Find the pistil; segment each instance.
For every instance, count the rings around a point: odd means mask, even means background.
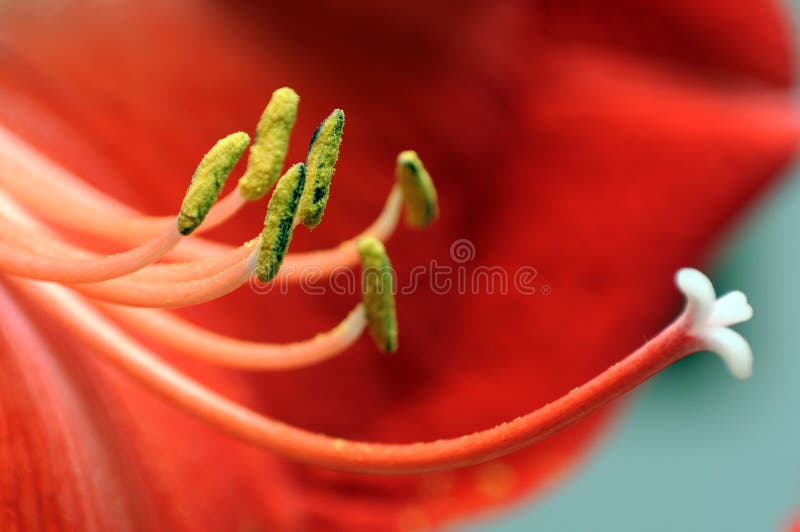
[[[316,433],[288,425],[253,411],[222,396],[177,371],[127,335],[98,312],[64,288],[14,280],[15,287],[88,344],[99,357],[141,383],[176,406],[239,439],[295,460],[314,465],[350,472],[394,474],[422,473],[473,465],[497,458],[531,444],[577,421],[642,383],[669,365],[691,353],[712,348],[714,343],[703,336],[707,323],[697,320],[690,306],[676,321],[636,351],[591,380],[558,399],[526,415],[488,429],[454,438],[409,444],[383,444],[349,440]],[[690,288],[686,296],[692,301],[693,293]]]

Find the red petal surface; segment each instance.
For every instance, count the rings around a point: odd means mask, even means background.
[[[0,427],[4,468],[0,472],[0,491],[3,503],[0,520],[5,530],[68,530],[108,528],[116,522],[119,530],[136,530],[142,525],[144,512],[135,505],[140,499],[128,496],[145,487],[138,482],[135,471],[121,463],[114,450],[124,442],[114,437],[113,420],[96,399],[82,372],[54,354],[39,332],[30,326],[24,313],[4,289],[0,294],[0,307],[4,318],[0,327],[0,344],[2,348],[0,379],[4,397],[1,408]],[[102,498],[108,502],[102,511],[96,503]]]
[[[301,94],[301,110],[291,157],[300,160],[312,128],[333,107],[344,107],[349,121],[326,221],[313,235],[297,235],[295,249],[331,245],[358,232],[378,211],[391,184],[394,153],[410,146],[419,151],[440,187],[442,219],[425,234],[402,230],[387,246],[403,282],[415,266],[433,260],[451,268],[450,243],[465,237],[475,246],[476,257],[463,265],[468,275],[476,266],[535,267],[537,295],[434,294],[428,282],[398,299],[402,350],[391,358],[376,354],[366,339],[340,358],[311,369],[271,375],[247,375],[175,361],[207,383],[290,423],[340,436],[398,442],[453,436],[511,419],[561,395],[627,354],[668,320],[680,304],[670,279],[676,268],[699,262],[726,222],[779,173],[794,152],[797,136],[796,115],[783,91],[793,78],[785,22],[771,3],[679,0],[566,2],[442,2],[418,12],[406,2],[363,3],[353,0],[310,5],[130,4],[4,6],[0,26],[0,120],[94,184],[152,213],[174,211],[198,157],[215,139],[235,129],[251,130],[271,90],[289,84]],[[39,375],[38,381],[3,387],[3,453],[12,453],[15,479],[29,488],[15,492],[2,477],[3,508],[21,508],[10,521],[22,529],[32,518],[64,528],[118,522],[137,529],[206,530],[293,528],[358,530],[415,529],[484,509],[536,490],[574,464],[611,415],[608,409],[529,449],[489,465],[446,474],[397,478],[342,475],[286,463],[234,442],[176,412],[118,376],[94,366],[88,355],[48,323],[29,324],[4,294],[3,316],[16,316],[28,332],[18,340],[4,335],[2,362],[11,375]],[[336,322],[353,302],[354,296],[257,295],[243,291],[184,313],[200,323],[244,338],[279,340],[303,338]],[[256,233],[264,214],[260,204],[215,233],[231,243]],[[88,470],[109,484],[117,505],[109,505],[104,491],[85,479]],[[49,496],[62,473],[69,476],[61,499]],[[76,459],[59,450],[76,448]],[[48,414],[63,424],[47,424]]]

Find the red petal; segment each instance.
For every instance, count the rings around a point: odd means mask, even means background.
[[[798,517],[796,521],[795,521],[793,525],[790,525],[790,527],[787,532],[800,532],[800,517]]]
[[[33,324],[29,317],[36,309],[22,310],[0,286],[0,309],[5,320],[0,325],[2,404],[0,411],[0,443],[6,465],[0,473],[0,500],[7,511],[0,520],[7,530],[232,530],[257,525],[294,531],[300,518],[294,487],[288,483],[284,465],[269,454],[241,445],[172,409],[122,376],[81,359],[82,347],[69,338],[69,333],[46,323]],[[208,379],[215,385],[224,386],[226,378],[219,376]]]
[[[536,288],[551,287],[551,296],[434,295],[428,286],[400,299],[401,351],[394,357],[377,356],[366,341],[340,358],[308,371],[237,378],[208,368],[192,369],[211,383],[288,422],[338,435],[387,441],[410,441],[456,435],[512,418],[562,394],[622,357],[666,321],[679,305],[670,277],[677,267],[696,262],[723,224],[779,171],[794,151],[797,138],[796,113],[778,90],[791,79],[787,32],[773,5],[760,2],[660,2],[608,1],[578,4],[509,2],[441,4],[423,17],[403,3],[386,16],[387,5],[352,1],[339,5],[256,7],[233,14],[211,5],[188,13],[164,6],[132,12],[106,6],[70,7],[34,24],[24,9],[3,19],[10,52],[2,57],[1,96],[16,104],[0,106],[3,119],[90,180],[142,207],[165,212],[174,209],[197,157],[218,137],[236,128],[250,129],[272,88],[292,84],[303,97],[293,156],[301,159],[308,134],[330,107],[341,106],[349,113],[346,137],[327,220],[314,235],[297,237],[297,247],[331,244],[358,232],[378,210],[391,183],[393,153],[409,146],[419,150],[439,185],[443,217],[424,235],[403,230],[388,246],[402,280],[415,265],[434,259],[451,267],[450,243],[467,237],[478,250],[474,265],[537,268]],[[269,455],[248,450],[158,404],[125,382],[103,374],[103,392],[134,408],[124,426],[135,442],[131,455],[141,463],[151,505],[178,525],[226,529],[236,519],[266,520],[260,501],[293,490],[259,478],[252,472],[280,468],[302,492],[309,526],[366,529],[434,523],[535,490],[571,465],[603,426],[602,413],[498,464],[431,477],[367,478],[273,464]],[[294,339],[332,325],[354,298],[257,295],[242,292],[190,312],[199,322],[249,338]],[[218,234],[234,240],[255,233],[263,216],[259,206]],[[213,464],[216,481],[209,487],[192,481],[199,464]],[[277,309],[264,318],[265,304]]]
[[[0,499],[3,508],[0,520],[6,530],[78,530],[101,529],[136,530],[152,522],[152,516],[139,494],[145,493],[134,469],[126,466],[117,450],[123,442],[113,437],[113,420],[96,399],[91,385],[83,372],[55,353],[29,321],[24,312],[4,289],[0,289],[0,311],[3,317],[0,327],[0,388],[3,398],[0,402],[0,438],[4,466],[0,471]],[[110,501],[106,506],[96,505],[100,499]]]

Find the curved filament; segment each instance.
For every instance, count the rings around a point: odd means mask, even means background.
[[[167,347],[185,356],[224,366],[250,370],[278,370],[297,369],[322,362],[349,348],[362,334],[367,324],[363,306],[359,303],[337,326],[308,340],[282,344],[251,342],[225,336],[194,325],[168,312],[149,309],[139,309],[113,305],[101,305],[105,311],[118,319],[127,328],[154,340]]]

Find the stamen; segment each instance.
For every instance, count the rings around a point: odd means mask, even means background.
[[[85,295],[110,303],[140,307],[163,308],[176,308],[199,304],[213,300],[228,294],[248,282],[257,265],[259,246],[255,246],[249,256],[233,266],[210,277],[184,281],[159,283],[137,282],[126,279],[114,279],[97,283],[77,284],[70,286]]]
[[[438,207],[437,194],[432,180],[415,151],[408,150],[400,153],[397,158],[396,177],[402,189],[406,205],[406,221],[411,226],[421,228],[427,227],[438,215]]]
[[[0,127],[0,185],[17,199],[46,219],[60,226],[83,234],[101,237],[109,241],[127,245],[137,245],[161,233],[165,225],[174,221],[174,216],[148,216],[134,210],[87,184],[52,161],[5,129]],[[227,196],[213,208],[201,230],[205,230],[228,219],[245,203],[238,191]],[[215,250],[213,242],[196,239],[182,244],[179,250],[172,252],[175,257],[203,256]]]
[[[318,267],[324,274],[339,266],[355,264],[359,259],[356,241],[368,235],[381,240],[386,240],[395,229],[404,197],[398,185],[393,188],[387,199],[384,209],[373,224],[356,237],[346,241],[334,248],[306,252],[286,254],[284,262],[286,268],[281,271],[282,281],[297,282],[303,269],[310,264]],[[256,241],[252,240],[239,247],[223,246],[216,256],[174,264],[153,264],[125,276],[125,280],[140,282],[169,282],[199,280],[211,277],[239,263],[251,253]],[[61,258],[82,259],[97,256],[82,249],[57,240],[44,232],[41,225],[35,224],[29,219],[24,225],[30,228],[19,238],[11,239],[15,245],[43,256],[60,256]],[[14,231],[7,231],[0,237],[7,241],[22,229],[12,227]],[[5,211],[16,205],[10,198],[4,196]],[[31,230],[39,231],[35,238],[31,238]],[[63,282],[91,282],[82,279]]]
[[[218,196],[228,177],[249,143],[250,139],[246,133],[238,132],[227,136],[217,142],[203,158],[196,169],[182,204],[177,222],[179,232],[184,235],[189,235],[202,223]]]
[[[305,188],[301,201],[299,213],[300,221],[306,226],[313,229],[319,224],[324,213],[329,195],[331,182],[338,156],[341,143],[344,125],[344,112],[336,108],[318,127],[312,137],[306,159],[306,169],[307,175]]]
[[[163,234],[134,249],[113,255],[74,259],[69,257],[57,258],[46,257],[8,245],[4,242],[0,243],[0,272],[41,280],[68,283],[87,283],[100,282],[130,274],[156,261],[174,248],[183,235],[191,233],[204,219],[230,172],[249,141],[249,137],[243,133],[236,133],[218,141],[200,162],[183,201],[177,221],[177,227],[170,225]],[[5,240],[20,241],[19,235],[13,235],[16,225],[12,222],[5,227]],[[113,218],[106,223],[113,225]]]
[[[387,240],[396,228],[403,202],[402,192],[396,185],[389,195],[382,211],[375,221],[360,234],[332,248],[298,253],[289,253],[285,256],[284,265],[279,274],[282,282],[297,283],[301,273],[307,266],[315,266],[325,275],[340,266],[351,266],[360,261],[356,241],[365,236],[371,236],[380,240]],[[210,277],[240,262],[249,255],[260,236],[238,247],[222,245],[207,257],[174,264],[152,264],[123,278],[134,281],[165,282],[196,280]],[[41,224],[28,218],[23,225],[25,232],[16,226],[13,231],[0,232],[0,239],[12,242],[16,246],[42,256],[82,259],[98,256],[96,254],[58,240],[47,232]],[[7,207],[17,205],[12,200],[0,192],[0,198],[6,215],[10,214]],[[11,225],[19,224],[21,220],[16,219]],[[12,239],[17,231],[23,233]],[[190,243],[183,239],[181,243]],[[199,229],[203,228],[208,219]],[[36,231],[35,238],[32,231]]]
[[[121,277],[109,286],[102,284],[85,289],[85,293],[105,294],[104,298],[111,297],[110,292],[117,288],[132,293],[144,283],[161,283],[208,279],[240,263],[252,253],[255,245],[260,240],[260,236],[238,247],[226,246],[223,252],[213,257],[173,264],[152,264],[131,274]],[[334,248],[301,253],[287,254],[284,263],[287,267],[281,270],[282,281],[295,282],[299,279],[299,274],[307,265],[313,265],[326,273],[341,265],[351,265],[359,261],[356,240],[364,236],[372,236],[381,240],[388,238],[395,229],[402,204],[402,193],[396,185],[387,199],[385,207],[374,223],[362,232],[358,237],[346,241]],[[7,241],[11,240],[14,245],[44,257],[55,257],[75,259],[87,259],[98,255],[56,239],[43,225],[24,213],[14,201],[0,191],[0,205],[6,217],[13,218],[8,222],[15,231],[0,232],[0,238]],[[131,285],[122,281],[134,281],[138,284]],[[146,300],[137,298],[141,304]],[[18,238],[13,238],[17,233],[21,233]]]
[[[357,236],[342,242],[337,246],[333,248],[303,252],[290,253],[286,255],[284,266],[279,273],[280,281],[293,283],[298,282],[305,267],[314,266],[325,275],[340,266],[351,266],[357,264],[360,260],[357,245],[359,239],[369,236],[382,241],[387,240],[396,228],[403,203],[403,197],[399,186],[394,186],[387,199],[383,210],[374,222]]]
[[[140,282],[161,283],[168,283],[182,281],[200,280],[206,278],[212,277],[240,263],[253,253],[254,249],[260,241],[260,237],[256,237],[238,247],[233,247],[223,253],[208,258],[169,264],[152,264],[123,278],[127,280]]]
[[[250,149],[246,172],[243,177],[239,180],[238,187],[240,193],[246,200],[253,201],[259,199],[273,186],[278,179],[282,170],[288,146],[290,134],[295,122],[299,100],[297,93],[289,87],[283,87],[274,92],[258,123],[254,142]]]
[[[362,261],[362,284],[363,302],[367,317],[368,329],[378,348],[385,352],[395,352],[398,347],[398,328],[396,316],[394,296],[394,275],[389,259],[381,242],[371,237],[366,237],[358,240],[358,248]]]
[[[278,273],[291,240],[294,221],[306,181],[305,174],[305,167],[303,163],[297,163],[281,178],[270,200],[267,211],[261,239],[261,248],[257,270],[258,279],[264,283],[271,281]]]
[[[0,191],[0,210],[6,211],[0,217],[5,225],[0,235],[0,240],[42,258],[57,258],[61,265],[66,260],[82,260],[101,257],[84,249],[58,240],[39,224],[22,213],[11,200]],[[156,282],[169,282],[194,280],[212,277],[242,261],[251,254],[260,237],[257,237],[236,248],[216,256],[200,260],[171,264],[151,264],[132,273],[117,277],[120,280]],[[29,276],[31,270],[25,269],[25,276]],[[177,231],[171,230],[173,234],[177,235]],[[81,277],[87,277],[82,272]],[[169,228],[175,227],[170,223]],[[78,263],[82,266],[87,263]],[[76,280],[69,282],[80,282]]]
[[[181,237],[174,227],[170,227],[163,235],[148,242],[141,246],[118,254],[89,259],[74,260],[43,257],[0,242],[0,269],[2,273],[40,280],[67,283],[97,282],[120,277],[138,270],[163,256],[177,244]]]
[[[7,172],[0,172],[0,183],[42,214],[55,220],[59,225],[117,242],[141,241],[142,235],[155,235],[173,218],[136,215],[135,212],[82,182],[7,133],[0,126],[0,165],[5,163]],[[183,280],[206,277],[210,270],[200,266],[204,264],[214,264],[218,260],[207,257],[218,256],[221,267],[228,267],[247,254],[244,249],[196,238],[180,241],[177,247],[163,257],[167,259],[192,261],[185,267],[175,264],[173,278],[173,265],[154,265],[134,275],[159,280],[163,273],[165,280]],[[368,235],[384,240],[393,233],[402,203],[402,196],[398,190],[393,189],[382,212],[372,225],[357,236],[333,248],[303,253],[287,254],[285,262],[289,271],[297,272],[309,264],[318,265],[325,274],[340,265],[354,265],[358,260],[355,239]],[[219,201],[212,209],[204,222],[193,234],[203,231],[236,212],[244,200],[237,190]],[[44,250],[54,246],[55,240],[39,233],[36,237],[37,248]],[[299,279],[299,275],[289,274],[287,280],[294,283]],[[58,194],[41,194],[41,190],[52,190],[58,190]],[[19,178],[5,180],[2,176],[15,175]],[[34,241],[29,235],[19,241]],[[61,207],[64,202],[71,206],[68,210]],[[109,224],[108,219],[115,219],[115,224]],[[97,256],[84,250],[84,255]],[[60,216],[68,211],[70,215]]]
[[[308,340],[283,344],[250,342],[214,333],[190,323],[168,312],[151,309],[139,309],[121,306],[102,304],[102,308],[119,319],[126,328],[143,335],[185,356],[228,367],[250,370],[285,370],[305,367],[325,361],[348,349],[362,334],[366,326],[366,319],[362,304],[358,305],[335,327]]]
[[[138,309],[110,304],[101,304],[106,311],[120,318],[127,327],[183,354],[217,364],[243,369],[260,370],[276,370],[297,369],[322,362],[346,350],[359,338],[366,326],[366,319],[362,304],[357,305],[346,318],[331,330],[317,335],[311,340],[282,344],[248,342],[213,333],[179,318],[167,312],[148,308]],[[157,277],[162,281],[174,281],[185,280],[181,276],[197,275],[201,267],[208,268],[207,276],[212,277],[218,272],[221,263],[218,257],[202,261],[165,266],[155,265],[149,267],[162,270],[151,271],[150,279]],[[0,209],[22,227],[30,229],[42,228],[0,190]],[[58,252],[83,257],[80,249],[52,240],[51,245],[57,245]],[[258,238],[238,248],[250,254]],[[128,279],[139,279],[143,271],[128,276]],[[26,243],[35,244],[35,240],[27,239]],[[234,262],[240,262],[243,257]]]

